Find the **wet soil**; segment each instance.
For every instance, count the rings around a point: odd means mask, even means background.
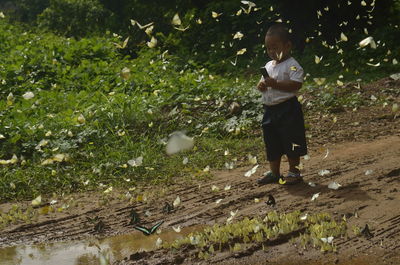
[[[173,226],[190,227],[198,225],[212,225],[216,223],[224,223],[232,211],[238,210],[237,219],[247,216],[263,216],[273,209],[280,212],[288,212],[299,210],[306,213],[327,212],[339,220],[346,216],[350,235],[346,238],[334,239],[338,249],[337,253],[323,253],[311,247],[304,249],[289,240],[283,240],[264,249],[255,243],[239,253],[223,252],[213,256],[207,261],[199,260],[190,249],[173,251],[169,250],[154,250],[138,253],[134,250],[115,259],[114,264],[277,264],[400,264],[400,118],[393,115],[390,105],[385,108],[378,106],[361,107],[356,111],[349,110],[329,115],[323,114],[314,114],[307,119],[311,126],[308,133],[310,160],[302,159],[304,183],[292,186],[274,184],[259,187],[255,182],[268,167],[266,162],[261,162],[257,172],[249,178],[243,175],[252,165],[231,170],[212,171],[213,178],[206,181],[196,180],[186,181],[167,187],[157,188],[158,195],[150,196],[147,201],[130,203],[115,196],[108,198],[105,205],[100,202],[98,193],[74,194],[73,198],[77,205],[66,212],[40,215],[38,220],[31,224],[19,224],[10,226],[0,231],[0,248],[72,240],[88,240],[132,233],[134,227],[129,224],[129,216],[132,208],[141,216],[142,225],[150,226],[160,220],[165,220],[161,228],[167,230]],[[374,237],[368,239],[354,235],[351,231],[352,226],[364,227],[367,223]],[[163,208],[165,202],[173,203],[178,194],[182,203],[170,213],[164,213]],[[104,225],[99,230],[86,218],[100,217]],[[264,203],[270,193],[276,198],[276,206],[272,208]],[[333,180],[343,185],[337,190],[331,190],[326,187]],[[320,195],[315,201],[311,201],[311,196],[320,191]],[[322,176],[318,175],[321,170],[330,170],[329,174]],[[210,188],[214,185],[220,188],[216,193]],[[11,204],[2,204],[1,209],[6,210]],[[399,96],[390,101],[400,103]],[[309,186],[308,182],[317,183],[316,187]],[[283,173],[287,168],[286,162],[283,162]],[[223,190],[226,185],[232,186],[229,190]],[[260,199],[257,204],[255,198]],[[337,121],[333,122],[335,116]]]

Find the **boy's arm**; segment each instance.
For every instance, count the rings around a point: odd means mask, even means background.
[[[280,90],[288,92],[293,92],[297,91],[302,87],[302,83],[300,82],[295,81],[291,80],[281,80],[279,81],[272,78],[268,78],[263,82],[267,87],[271,87],[274,89]]]

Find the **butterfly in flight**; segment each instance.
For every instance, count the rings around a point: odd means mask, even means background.
[[[149,229],[145,227],[136,225],[137,226],[134,226],[135,229],[140,231],[147,236],[148,236],[154,233],[157,229],[164,221],[163,220],[157,223],[152,227]]]
[[[153,22],[152,22],[142,26],[138,21],[130,19],[132,20],[130,20],[132,25],[133,26],[137,25],[139,28],[140,29],[146,29],[146,28],[151,26],[155,23]]]
[[[119,43],[115,43],[113,44],[117,47],[115,48],[122,49],[126,48],[129,40],[129,37],[127,37],[122,44],[123,45],[117,44]]]
[[[276,203],[275,199],[270,193],[268,196],[268,200],[266,202],[267,205],[274,206]]]

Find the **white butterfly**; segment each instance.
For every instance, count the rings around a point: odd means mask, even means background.
[[[313,201],[317,199],[319,197],[320,193],[317,193],[313,195],[311,199],[311,201]]]
[[[316,187],[316,184],[313,182],[309,182],[308,185],[312,187]]]
[[[34,200],[33,199],[31,203],[32,205],[33,206],[37,206],[41,204],[42,198],[40,194],[38,197],[37,196]]]
[[[252,6],[248,7],[248,9],[246,9],[242,7],[241,6],[241,10],[243,10],[246,14],[250,14],[252,7],[250,7]]]
[[[135,167],[141,166],[143,162],[143,156],[139,156],[139,157],[132,159],[126,162],[130,165],[130,166]]]
[[[301,216],[300,215],[300,220],[304,221],[305,220],[306,220],[308,216],[307,212],[305,215]]]
[[[166,146],[166,152],[169,156],[170,155],[186,150],[193,148],[194,144],[194,139],[189,137],[184,134],[184,133],[180,131],[176,131],[171,134]]]
[[[128,67],[124,67],[121,71],[120,75],[124,80],[128,80],[131,75],[130,69]]]
[[[239,31],[240,32],[236,32],[233,38],[233,39],[237,39],[241,40],[243,38],[244,34],[243,34]]]
[[[34,93],[29,91],[29,92],[24,93],[22,96],[24,99],[28,100],[33,98],[34,97]]]
[[[230,63],[234,66],[236,66],[237,62],[237,58],[238,58],[236,55],[234,63],[233,61],[230,61]]]
[[[163,242],[161,238],[158,238],[156,241],[156,245],[157,247],[161,247],[162,243]]]
[[[323,57],[324,56],[318,57],[316,54],[315,56],[315,63],[318,64],[319,64]]]
[[[376,67],[380,66],[380,62],[379,62],[375,64],[369,63],[366,64],[374,67]]]
[[[328,184],[328,188],[331,189],[335,190],[340,189],[338,188],[342,186],[342,185],[336,182],[331,182]]]
[[[181,25],[181,20],[178,13],[176,13],[173,18],[171,23],[174,25],[178,26]]]
[[[255,156],[251,156],[253,155],[249,154],[248,157],[249,162],[253,165],[257,164],[257,157]]]
[[[241,3],[249,6],[250,7],[255,7],[256,5],[256,4],[250,1],[241,1]]]
[[[227,218],[227,223],[230,223],[236,215],[238,212],[238,210],[234,211],[232,211],[230,212],[230,216],[231,217]]]
[[[181,226],[176,226],[178,227],[172,226],[173,229],[176,233],[180,233],[181,231]]]
[[[127,37],[122,44],[123,45],[117,44],[119,43],[115,43],[113,44],[117,47],[115,48],[122,49],[126,48],[127,45],[129,40],[129,37]]]
[[[328,170],[321,170],[317,173],[321,176],[324,176],[330,174],[330,171]]]
[[[152,48],[156,47],[157,43],[158,43],[157,39],[154,37],[152,37],[150,41],[147,42],[147,46],[150,48]]]
[[[130,20],[132,25],[133,26],[137,25],[140,29],[144,29],[153,25],[155,23],[153,22],[152,22],[142,26],[138,21],[130,19],[132,20]]]
[[[300,145],[293,143],[292,144],[292,150],[293,152],[296,147],[300,147]]]
[[[280,53],[276,53],[276,55],[279,62],[282,58],[283,54],[282,50]]]
[[[321,238],[321,242],[322,241],[325,243],[329,243],[329,244],[333,242],[334,237],[332,236],[325,238]]]
[[[321,85],[325,83],[326,79],[327,78],[313,78],[314,82],[318,85]]]
[[[242,55],[248,50],[245,48],[240,49],[242,50],[237,51],[237,55]]]
[[[326,152],[325,156],[322,158],[325,159],[328,157],[329,153],[329,149],[327,149]]]
[[[397,112],[399,108],[397,103],[394,103],[392,107],[392,112],[395,113]]]
[[[174,27],[175,29],[183,32],[187,30],[188,29],[189,29],[190,26],[185,27],[187,28],[180,27]]]
[[[154,26],[149,26],[151,27],[146,28],[145,33],[149,36],[151,36],[152,32],[153,32]]]
[[[234,162],[225,162],[225,167],[230,170],[234,168],[235,164]]]
[[[222,16],[222,13],[218,13],[213,11],[210,13],[212,13],[212,17],[214,18],[218,18],[221,14]]]
[[[216,192],[220,190],[219,189],[216,185],[212,185],[211,190]]]
[[[257,165],[255,166],[244,174],[245,177],[249,177],[254,174],[259,166],[260,165]]]
[[[340,36],[342,41],[348,41],[348,39],[346,35],[345,35],[342,31]]]
[[[177,196],[173,203],[173,206],[176,207],[181,203],[180,197],[178,196]]]

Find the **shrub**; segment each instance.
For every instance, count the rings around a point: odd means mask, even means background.
[[[97,0],[50,0],[50,4],[38,18],[39,26],[52,30],[57,33],[62,35],[80,37],[96,33],[103,29],[105,24],[105,18],[110,15]]]

